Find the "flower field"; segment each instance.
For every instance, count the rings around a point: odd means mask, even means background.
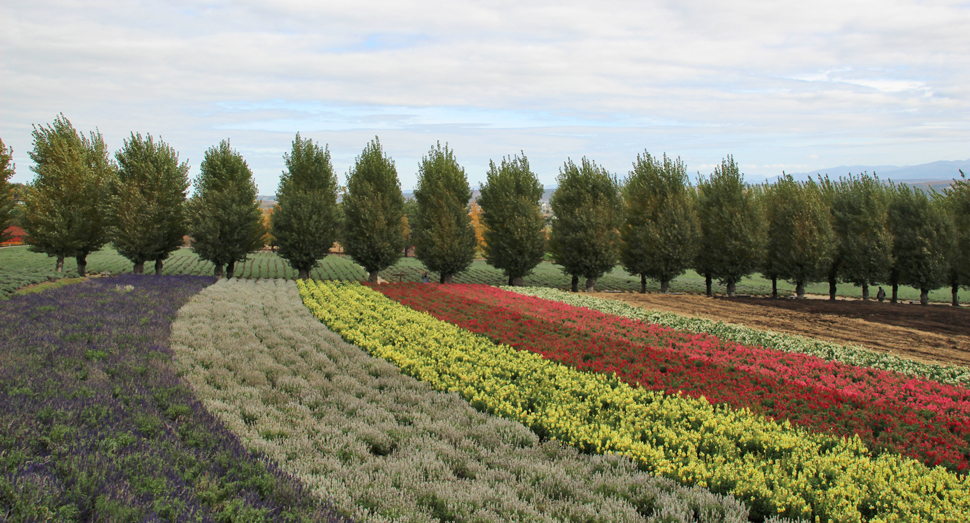
[[[886,353],[877,352],[861,347],[844,346],[799,336],[754,329],[734,324],[694,317],[688,317],[668,312],[647,310],[618,301],[604,299],[542,287],[501,287],[506,291],[568,304],[577,307],[600,311],[608,314],[691,332],[711,334],[721,339],[734,341],[743,345],[760,346],[781,351],[812,355],[825,360],[853,365],[876,368],[951,385],[970,386],[970,368],[921,362]]]
[[[966,474],[927,465],[892,451],[872,452],[873,443],[887,442],[895,449],[896,441],[872,430],[869,447],[858,435],[844,437],[845,428],[863,426],[908,408],[924,420],[945,415],[957,429],[966,398],[944,384],[901,382],[914,390],[868,411],[858,397],[886,390],[878,379],[864,380],[864,375],[893,378],[887,373],[859,374],[830,362],[816,364],[815,376],[798,382],[791,373],[805,356],[778,352],[773,360],[755,349],[705,336],[645,327],[573,309],[573,321],[550,304],[542,313],[544,321],[522,316],[522,311],[484,297],[464,321],[453,297],[468,297],[473,288],[453,286],[381,286],[412,307],[439,308],[471,328],[486,329],[493,321],[500,332],[485,337],[401,305],[368,288],[354,284],[298,282],[304,302],[317,317],[349,341],[399,366],[403,371],[439,389],[458,393],[479,409],[520,421],[542,436],[565,441],[588,452],[627,454],[644,470],[719,493],[730,493],[749,505],[753,520],[775,515],[831,521],[961,521],[970,510],[970,490]],[[800,412],[824,399],[855,409],[849,426],[832,421],[833,434],[805,422],[776,421],[760,412]],[[819,400],[805,392],[781,410],[767,402],[732,406],[729,402],[759,396],[751,391],[794,385],[811,388]],[[685,394],[668,392],[694,387],[694,380],[740,390],[710,390],[726,403],[714,406],[698,388]],[[644,347],[653,347],[651,382],[625,373],[645,356]],[[828,368],[841,385],[861,379],[851,394],[836,394],[837,386],[822,374]],[[750,362],[730,358],[734,349],[761,356]],[[927,461],[942,459],[923,447],[918,453]],[[713,375],[710,379],[687,368],[687,361]],[[663,381],[676,364],[680,381]],[[948,453],[953,469],[961,467],[955,453]],[[936,406],[929,417],[916,407]],[[630,384],[637,381],[669,393]],[[502,339],[528,350],[515,350]],[[697,352],[695,360],[683,357],[692,351]],[[583,342],[569,346],[567,337]],[[929,395],[941,393],[947,402]],[[773,397],[776,406],[785,398]]]
[[[514,294],[492,287],[468,285],[410,285],[380,285],[377,290],[404,304],[509,346],[538,353],[546,358],[587,371],[614,373],[626,383],[673,394],[677,392],[792,422],[818,432],[844,436],[858,435],[873,451],[889,450],[913,457],[929,465],[943,465],[959,473],[966,470],[970,456],[970,390],[880,370],[831,362],[809,355],[783,352],[721,340],[712,335],[691,333],[546,300]]]
[[[185,382],[176,375],[167,344],[170,325],[179,307],[215,278],[190,276],[164,277],[128,276],[85,282],[0,302],[0,521],[338,521],[327,505],[305,495],[301,482],[244,448],[238,439],[201,405]]]
[[[441,521],[736,522],[747,521],[747,508],[731,498],[715,495],[699,487],[684,488],[668,478],[656,478],[638,470],[636,463],[623,456],[583,454],[555,440],[542,441],[521,423],[478,412],[454,393],[438,391],[402,373],[397,367],[342,340],[317,320],[302,303],[295,285],[289,282],[231,280],[208,287],[178,312],[171,340],[180,371],[209,410],[237,435],[249,449],[265,454],[300,479],[317,498],[332,500],[340,511],[359,521]]]

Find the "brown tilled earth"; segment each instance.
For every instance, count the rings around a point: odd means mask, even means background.
[[[900,356],[918,360],[970,366],[970,308],[936,304],[927,306],[844,300],[832,301],[817,299],[798,300],[740,297],[732,298],[695,295],[632,294],[627,293],[594,293],[596,297],[619,300],[648,309],[664,311],[740,324],[753,328],[795,334],[843,344],[861,345],[875,350],[894,353]]]

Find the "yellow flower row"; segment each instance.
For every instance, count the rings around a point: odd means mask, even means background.
[[[747,410],[737,410],[678,395],[667,395],[626,385],[613,376],[577,371],[528,352],[520,352],[401,305],[359,284],[302,281],[297,283],[304,302],[313,314],[348,341],[399,366],[405,372],[440,389],[458,393],[477,408],[524,423],[540,434],[564,441],[587,451],[622,453],[636,460],[645,470],[720,493],[730,493],[751,506],[753,515],[811,518],[820,521],[962,521],[970,511],[970,483],[967,478],[893,454],[872,455],[858,438],[845,439],[816,434],[760,417]]]

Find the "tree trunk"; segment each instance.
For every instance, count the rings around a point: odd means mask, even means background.
[[[869,297],[869,288],[868,283],[863,282],[862,287],[862,298],[864,302],[868,302],[870,298]]]
[[[663,280],[665,281],[661,281],[661,293],[664,294],[669,294],[670,282],[669,280]]]
[[[713,282],[711,273],[705,273],[706,294],[709,298],[713,296],[712,285]]]
[[[736,293],[736,283],[730,280],[727,284],[727,295],[730,297],[734,297]]]
[[[646,293],[646,278],[645,274],[641,274],[640,291],[641,295]]]
[[[215,265],[214,269],[214,273],[213,273],[215,277],[220,278],[224,275],[224,266],[220,264],[216,265]]]
[[[368,282],[374,284],[378,283],[378,281],[379,271],[373,271],[369,273],[368,278]]]
[[[161,275],[163,270],[164,262],[162,259],[159,259],[155,260],[155,274],[157,275]]]
[[[958,283],[954,282],[951,287],[951,294],[952,298],[951,305],[955,307],[960,307],[958,295],[959,286]]]
[[[577,275],[573,275],[571,281],[571,292],[578,292],[578,286],[579,278]]]
[[[303,280],[308,280],[309,278],[309,270],[308,270],[304,268],[300,268],[299,270],[298,268],[298,279]]]
[[[66,258],[62,255],[58,255],[56,262],[55,272],[59,273],[63,272],[64,260]]]
[[[144,272],[144,262],[137,262],[139,263],[134,263],[132,271],[133,274],[143,274]]]
[[[920,304],[923,305],[927,305],[929,304],[928,295],[929,290],[921,287],[920,292]]]
[[[231,279],[233,277],[235,265],[235,260],[232,260],[228,262],[226,269],[226,277],[227,279]]]
[[[82,277],[86,276],[86,258],[87,254],[80,254],[76,256],[77,267],[77,271],[78,275]]]
[[[589,293],[595,292],[595,290],[596,278],[588,278],[586,281],[586,292]]]
[[[513,286],[513,278],[510,274],[508,277],[508,286]]]
[[[898,303],[898,284],[893,282],[892,286],[891,303],[895,304]]]
[[[777,277],[773,276],[771,279],[772,283],[772,298],[777,300],[778,296],[777,281]]]
[[[805,296],[805,287],[803,282],[797,282],[796,287],[796,295],[798,299],[803,299]]]
[[[449,284],[453,283],[453,281],[454,275],[449,273],[450,274],[442,274],[440,279],[440,283],[443,284]]]
[[[837,287],[837,282],[835,276],[829,276],[829,301],[836,301]]]
[[[513,287],[514,286],[519,287],[524,286],[524,279],[521,277],[515,277],[517,278],[513,278],[511,283]]]

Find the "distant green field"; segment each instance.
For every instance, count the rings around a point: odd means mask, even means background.
[[[0,248],[0,299],[4,299],[15,290],[31,284],[76,275],[76,261],[72,258],[66,259],[64,273],[54,273],[55,260],[43,254],[33,253],[23,246]],[[234,278],[272,278],[296,279],[297,273],[273,252],[259,252],[249,256],[248,260],[236,269]],[[310,273],[313,279],[360,280],[366,277],[364,270],[349,258],[341,255],[329,255]],[[212,263],[202,261],[189,249],[179,249],[165,263],[163,274],[212,275]],[[108,248],[89,255],[87,269],[90,274],[101,273],[119,274],[132,271],[132,263],[112,249]],[[525,281],[526,285],[568,289],[571,277],[563,274],[559,266],[543,261]],[[508,282],[501,272],[491,267],[481,260],[475,260],[468,271],[454,277],[457,283],[479,283],[502,286]],[[395,265],[381,272],[382,279],[394,282],[403,281],[419,282],[425,270],[422,264],[414,258],[403,258]],[[619,266],[597,281],[597,291],[639,291],[639,277],[629,275]],[[705,291],[704,279],[693,271],[689,271],[672,282],[670,291],[682,293],[701,293]],[[758,276],[745,279],[736,286],[738,294],[769,295],[771,288],[770,281]],[[839,284],[839,297],[861,297],[861,290],[849,284]],[[903,286],[900,290],[900,300],[919,300],[918,290]],[[939,289],[929,294],[932,301],[950,302],[949,289]],[[806,286],[807,293],[828,295],[827,282]],[[794,295],[794,285],[779,281],[779,293],[783,296]],[[648,280],[647,291],[659,292],[659,283]],[[146,274],[154,274],[153,263],[147,263]],[[437,281],[439,275],[429,272],[430,281]],[[724,292],[724,286],[715,285],[715,292]]]

